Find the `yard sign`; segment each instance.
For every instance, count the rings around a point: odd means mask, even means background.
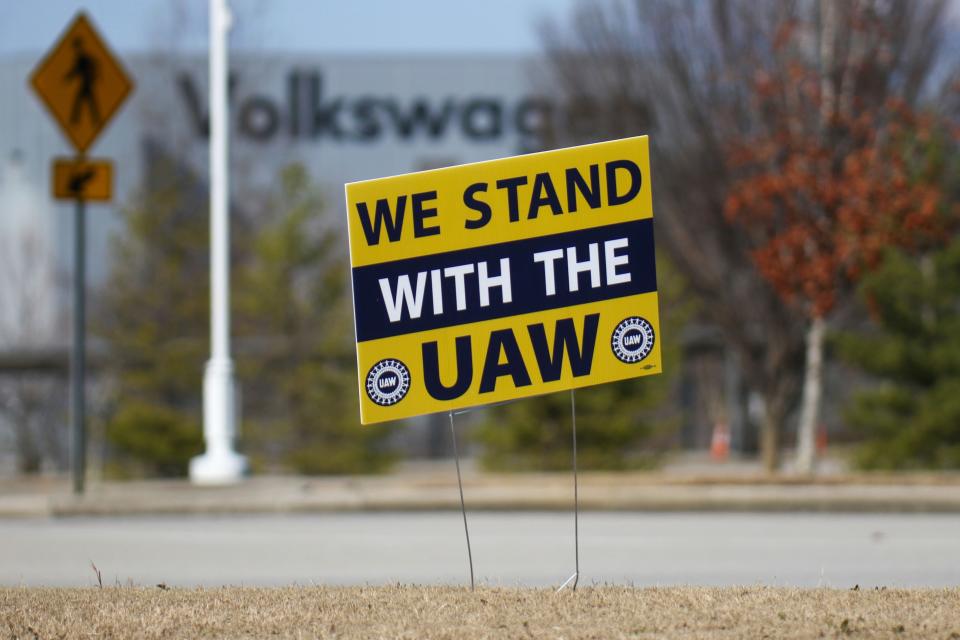
[[[648,139],[644,136],[347,184],[346,191],[362,423],[366,424],[468,407],[659,373],[661,366]]]

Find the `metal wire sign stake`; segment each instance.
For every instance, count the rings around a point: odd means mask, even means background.
[[[571,406],[572,440],[573,461],[574,499],[574,525],[575,559],[575,572],[555,591],[558,593],[563,590],[572,581],[571,591],[576,591],[579,575],[579,546],[578,529],[579,511],[578,488],[577,459],[577,442],[576,419],[575,392],[572,388],[570,392]]]
[[[467,547],[470,573],[470,581],[471,591],[475,590],[475,584],[471,545],[470,541],[465,504],[459,458],[454,423],[454,415],[451,410],[449,417],[457,475],[461,507]]]
[[[571,408],[573,467],[574,512],[574,539],[575,571],[560,585],[556,591],[558,593],[570,585],[572,591],[576,591],[579,579],[579,506],[578,483],[577,448],[576,417],[575,390],[570,390]],[[475,590],[475,579],[471,545],[464,496],[459,454],[457,444],[454,420],[454,412],[448,411],[458,483],[459,495],[469,562],[471,592]]]

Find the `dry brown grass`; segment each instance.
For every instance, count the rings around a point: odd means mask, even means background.
[[[910,637],[960,639],[960,589],[888,590],[845,590],[774,588],[580,588],[576,593],[537,589],[483,588],[473,593],[464,588],[407,586],[352,588],[325,587],[180,589],[154,588],[0,588],[0,638],[30,638],[92,637],[103,638],[260,638],[271,637],[368,638],[597,638],[906,638]]]

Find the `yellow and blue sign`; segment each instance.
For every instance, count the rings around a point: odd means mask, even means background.
[[[473,406],[660,373],[661,361],[648,138],[644,136],[347,184],[346,189],[362,423],[366,424]]]

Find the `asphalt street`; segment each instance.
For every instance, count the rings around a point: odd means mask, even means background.
[[[458,511],[292,515],[125,517],[0,520],[0,584],[75,586],[96,584],[92,563],[100,569],[104,584],[189,586],[321,584],[468,583],[469,573],[462,518]],[[863,514],[645,513],[587,512],[580,519],[580,584],[829,586],[839,588],[889,586],[960,586],[960,515]],[[468,516],[477,580],[489,585],[559,586],[574,570],[573,516],[560,513],[484,512]]]

